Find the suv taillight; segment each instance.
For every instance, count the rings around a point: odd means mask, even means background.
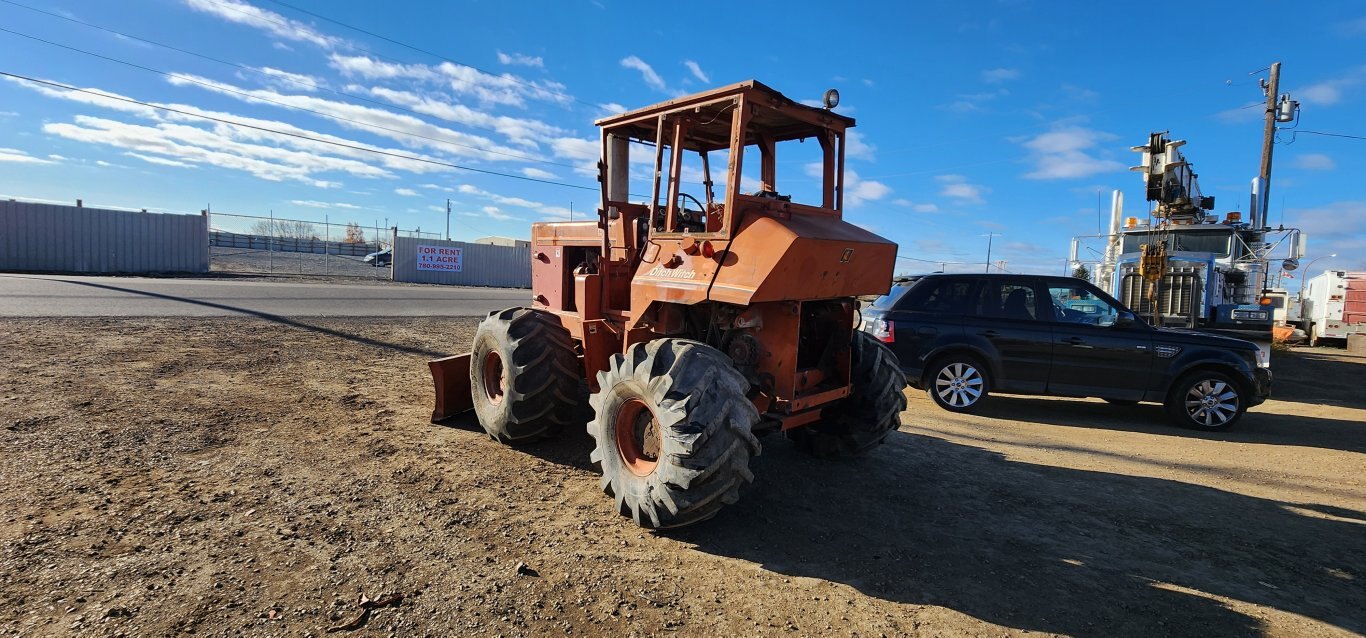
[[[878,318],[870,321],[868,332],[875,338],[885,343],[894,343],[895,339],[894,328],[894,321]]]

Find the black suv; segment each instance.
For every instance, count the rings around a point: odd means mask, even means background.
[[[862,328],[894,349],[911,385],[925,390],[936,403],[949,411],[968,412],[978,408],[990,392],[1102,398],[1112,403],[1129,404],[1145,401],[1164,403],[1171,418],[1185,427],[1220,431],[1233,425],[1249,407],[1262,403],[1270,394],[1271,377],[1265,354],[1249,341],[1187,330],[1151,327],[1113,298],[1088,282],[1076,278],[1001,274],[934,274],[898,280],[888,293],[863,310]]]

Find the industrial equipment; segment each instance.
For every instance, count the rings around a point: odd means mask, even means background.
[[[1165,133],[1152,133],[1146,145],[1132,147],[1143,156],[1143,164],[1132,170],[1143,172],[1146,199],[1153,204],[1151,214],[1145,218],[1124,216],[1122,193],[1114,192],[1105,254],[1096,269],[1097,282],[1126,305],[1158,326],[1230,330],[1245,338],[1268,342],[1275,317],[1275,297],[1268,294],[1268,259],[1284,242],[1290,242],[1288,263],[1297,263],[1306,239],[1298,230],[1267,225],[1262,178],[1254,178],[1248,218],[1240,211],[1214,215],[1215,199],[1201,194],[1197,175],[1179,150],[1186,142],[1170,140]],[[1079,238],[1073,238],[1072,260],[1077,262]]]
[[[827,92],[824,109],[803,105],[756,81],[747,81],[599,120],[601,201],[595,221],[532,224],[533,288],[529,306],[495,312],[480,324],[470,353],[430,362],[436,388],[435,421],[473,407],[483,428],[496,440],[516,444],[541,439],[574,422],[581,382],[586,381],[594,414],[587,427],[596,442],[592,457],[604,473],[600,484],[621,513],[646,528],[678,527],[707,519],[738,497],[738,488],[752,480],[748,461],[760,452],[759,435],[781,432],[816,456],[856,455],[877,446],[899,423],[905,380],[890,349],[856,328],[860,296],[886,293],[892,277],[897,245],[843,220],[845,136],[855,120],[831,111],[839,96]],[[813,180],[800,167],[789,177],[792,158],[811,158],[821,169]]]

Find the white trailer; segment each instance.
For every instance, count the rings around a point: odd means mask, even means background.
[[[1344,339],[1353,334],[1366,334],[1366,272],[1354,272],[1329,270],[1306,281],[1300,295],[1301,327],[1309,337],[1310,345],[1315,345],[1323,338]]]

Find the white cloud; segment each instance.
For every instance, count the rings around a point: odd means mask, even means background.
[[[160,119],[160,113],[157,109],[124,101],[132,98],[119,94],[105,91],[91,87],[76,87],[82,91],[71,91],[59,89],[6,76],[4,79],[37,92],[45,96],[122,111],[153,119]]]
[[[932,203],[917,203],[905,198],[898,198],[890,202],[891,204],[902,207],[909,208],[916,212],[928,213],[939,211],[938,206]]]
[[[60,162],[61,161],[65,161],[70,159],[64,156],[56,154],[50,154],[46,157],[51,160]]]
[[[980,185],[969,183],[964,176],[951,174],[937,175],[935,179],[943,184],[940,194],[964,204],[981,204],[985,203],[983,195],[991,189]]]
[[[524,176],[537,179],[558,179],[558,176],[551,172],[535,168],[528,167],[521,169],[521,172]]]
[[[337,209],[360,210],[364,208],[362,206],[341,202],[327,202],[312,200],[290,200],[290,203],[298,206],[325,209]]]
[[[125,152],[124,155],[142,160],[146,162],[158,165],[183,168],[198,168],[196,165],[185,162],[149,155],[132,152]]]
[[[882,182],[862,179],[856,171],[846,169],[844,183],[844,203],[846,207],[857,207],[867,202],[881,200],[894,191]],[[823,165],[818,162],[810,162],[803,166],[806,176],[814,178],[821,178],[823,171]],[[747,178],[742,180],[742,190],[757,190],[758,184],[750,186]],[[725,186],[718,184],[719,189]]]
[[[358,77],[370,80],[406,79],[441,86],[457,94],[472,96],[481,103],[525,107],[527,98],[567,105],[574,98],[565,92],[565,85],[551,81],[532,81],[510,74],[492,75],[466,66],[445,62],[434,66],[421,64],[395,64],[364,56],[350,56],[333,53],[329,58],[329,65],[347,77]]]
[[[110,144],[146,154],[166,155],[183,162],[206,163],[247,171],[269,180],[293,179],[324,188],[336,186],[337,182],[306,176],[310,173],[339,170],[363,177],[389,177],[393,175],[388,169],[419,173],[454,171],[449,167],[406,158],[436,159],[416,152],[373,145],[294,126],[283,122],[246,117],[230,113],[203,110],[190,105],[172,104],[166,105],[184,113],[168,113],[97,95],[58,90],[22,81],[14,83],[49,97],[109,108],[155,121],[164,132],[158,133],[140,128],[120,131],[119,136],[76,131],[81,128],[110,128],[110,125],[89,126],[91,119],[59,126],[62,135],[93,143]],[[202,126],[204,121],[199,116],[235,121],[259,130],[219,123],[203,128],[174,125],[170,122],[184,122]],[[183,146],[160,144],[159,138],[176,137]],[[285,167],[232,158],[235,154],[254,160],[267,160]],[[89,89],[102,95],[114,95],[97,89]],[[383,151],[384,156],[365,149]]]
[[[544,64],[543,59],[539,56],[530,56],[518,53],[505,53],[501,51],[497,51],[498,60],[505,65],[518,65],[539,68],[544,68]]]
[[[1020,75],[1019,69],[1009,68],[995,68],[982,71],[981,78],[983,82],[991,84],[996,84],[1011,80],[1019,79]]]
[[[865,141],[861,133],[855,130],[848,130],[845,142],[846,146],[845,150],[846,156],[850,158],[871,161],[875,159],[876,146],[870,144]]]
[[[269,181],[297,181],[325,187],[331,182],[314,177],[315,172],[341,171],[364,177],[388,176],[388,172],[378,167],[358,161],[269,146],[242,143],[216,132],[184,125],[164,123],[151,127],[86,116],[77,116],[74,123],[50,123],[43,126],[43,132],[76,141],[107,145],[148,155],[154,155],[191,163],[205,163],[225,168],[244,171]]]
[[[264,81],[270,86],[283,90],[312,92],[323,86],[324,82],[320,79],[312,76],[285,71],[269,67],[261,67],[254,69],[264,76]]]
[[[621,66],[630,69],[636,70],[640,72],[644,81],[651,87],[662,91],[667,89],[666,84],[650,65],[637,56],[632,55],[620,61]]]
[[[94,163],[101,167],[120,167],[104,160],[98,160]]]
[[[517,218],[502,212],[497,206],[486,206],[482,208],[482,210],[486,216],[498,220],[516,220]]]
[[[342,39],[323,34],[306,24],[240,0],[183,0],[186,5],[197,11],[215,16],[228,21],[249,26],[291,41],[307,42],[329,50],[345,43]]]
[[[329,203],[311,200],[291,200],[290,203],[299,206],[324,209],[333,207]]]
[[[513,197],[505,196],[490,192],[468,184],[463,184],[458,187],[458,192],[464,194],[490,200],[499,204],[531,209],[541,208],[542,204],[538,202],[519,197]]]
[[[30,155],[26,152],[18,149],[4,148],[0,148],[0,163],[48,164],[56,164],[54,160],[35,157]]]
[[[846,206],[857,207],[867,202],[879,200],[891,193],[893,189],[878,181],[860,179],[856,172],[846,169],[845,174],[845,191],[844,202]]]
[[[1294,93],[1304,104],[1329,105],[1334,105],[1342,100],[1342,89],[1345,83],[1341,81],[1328,81],[1300,88]]]
[[[1291,164],[1297,168],[1308,170],[1332,170],[1336,168],[1335,163],[1331,157],[1325,154],[1309,153],[1295,156]]]
[[[704,83],[709,83],[711,82],[708,75],[703,71],[698,63],[692,60],[684,60],[683,64],[695,78]]]
[[[435,98],[431,96],[379,87],[367,89],[363,87],[347,87],[363,92],[367,91],[373,96],[427,115],[475,128],[490,130],[501,133],[515,143],[535,148],[539,142],[554,136],[566,134],[563,129],[538,120],[505,116],[497,116],[473,109],[467,106]]]
[[[1028,151],[1028,160],[1035,168],[1023,176],[1029,179],[1074,179],[1102,173],[1122,171],[1127,167],[1117,160],[1097,158],[1090,149],[1102,142],[1114,141],[1118,137],[1112,134],[1076,126],[1062,126],[1023,141],[1022,145]]]
[[[601,104],[602,110],[608,115],[615,115],[627,112],[628,110],[626,106],[614,102],[610,102],[605,104]]]
[[[403,196],[415,197],[420,195],[417,191],[407,188],[396,188],[393,193]]]
[[[340,126],[390,138],[408,147],[423,147],[460,156],[492,161],[524,160],[529,157],[524,150],[499,145],[489,138],[465,133],[434,125],[414,116],[396,113],[383,109],[330,100],[310,95],[288,95],[261,89],[246,89],[196,76],[178,75],[167,79],[171,84],[207,89],[247,103],[282,105],[306,109],[327,115]]]

